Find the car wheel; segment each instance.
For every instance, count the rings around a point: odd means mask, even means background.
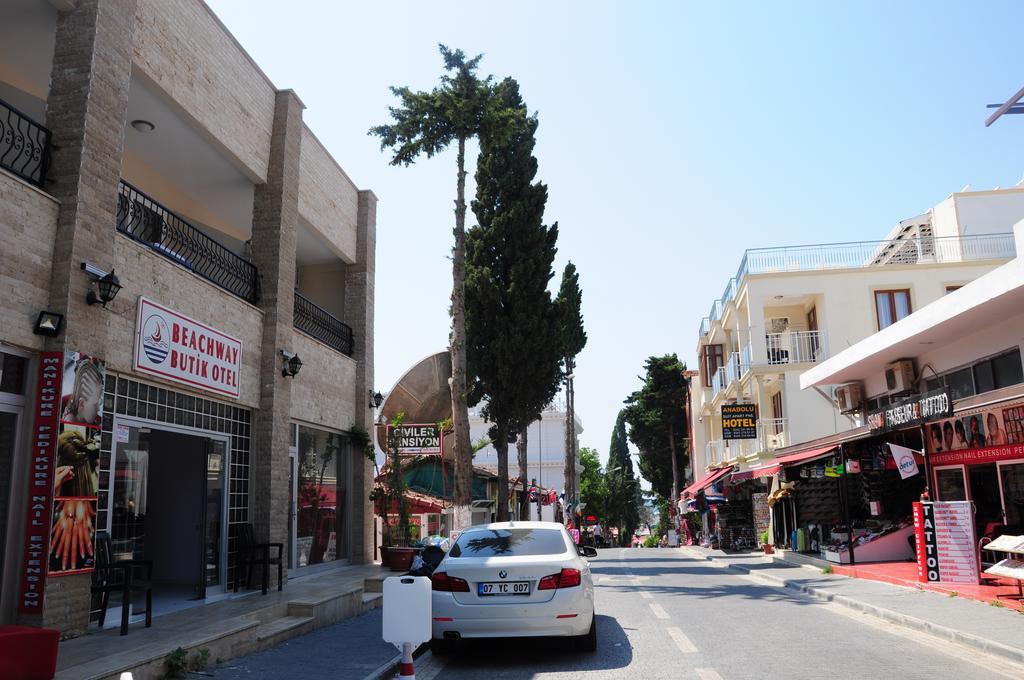
[[[455,651],[456,641],[447,639],[432,638],[430,642],[430,647],[432,654],[440,656],[449,654]]]
[[[597,647],[596,613],[592,618],[590,629],[587,633],[576,638],[576,647],[579,651],[588,652],[595,652]]]

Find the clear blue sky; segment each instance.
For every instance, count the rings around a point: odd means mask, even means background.
[[[649,355],[675,352],[692,365],[699,323],[749,247],[879,239],[900,219],[918,214],[968,183],[975,188],[1014,185],[1024,174],[1024,116],[1008,116],[986,130],[987,104],[1002,101],[1024,85],[1020,48],[1024,4],[1011,2],[716,3],[664,2],[343,2],[211,0],[210,5],[279,88],[294,88],[307,106],[305,120],[361,189],[370,188],[379,196],[376,295],[376,387],[386,391],[410,364],[447,345],[455,165],[451,152],[408,168],[391,168],[366,129],[388,120],[389,84],[431,89],[441,71],[437,42],[484,55],[483,72],[517,78],[527,104],[539,113],[539,177],[549,185],[547,219],[560,225],[557,271],[571,258],[580,271],[589,344],[577,363],[577,411],[585,423],[581,444],[596,447],[605,459],[614,418]]]

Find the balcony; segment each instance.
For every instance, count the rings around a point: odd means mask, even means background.
[[[828,358],[828,351],[826,333],[822,331],[789,331],[781,333],[765,334],[767,357],[768,365],[811,363],[816,363]]]
[[[715,441],[709,441],[706,445],[706,465],[716,465],[720,463],[724,460],[724,442],[720,440]]]
[[[725,380],[726,387],[739,380],[739,379],[743,372],[741,366],[741,354],[738,352],[731,352],[725,367],[726,371]]]
[[[10,172],[33,185],[41,188],[45,180],[50,156],[50,131],[2,100],[0,100],[0,167]]]
[[[716,396],[725,389],[727,385],[726,374],[726,368],[723,366],[717,369],[712,377],[711,384],[712,392],[713,396]]]
[[[295,296],[294,319],[294,327],[346,355],[351,356],[353,352],[353,333],[352,328],[296,291]]]
[[[122,179],[120,186],[117,221],[117,230],[166,258],[193,272],[236,296],[253,303],[259,301],[259,280],[256,266],[230,250]]]
[[[786,418],[765,418],[758,421],[758,441],[761,451],[773,451],[777,449],[783,448],[789,445],[789,440],[788,423]]]

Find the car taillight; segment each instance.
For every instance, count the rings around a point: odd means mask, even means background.
[[[563,568],[560,573],[546,576],[539,581],[537,590],[547,590],[572,587],[581,585],[581,573],[578,569]]]
[[[431,576],[432,584],[432,590],[444,592],[469,592],[468,582],[460,578],[450,576],[444,572],[436,572]]]

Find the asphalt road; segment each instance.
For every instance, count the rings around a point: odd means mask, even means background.
[[[879,620],[760,581],[754,576],[741,576],[671,550],[647,549],[608,549],[591,562],[596,581],[599,647],[595,654],[577,653],[558,640],[465,641],[456,654],[428,659],[416,670],[419,680],[575,679],[600,680],[605,678],[730,680],[777,678],[787,679],[928,680],[950,679],[967,680],[1022,676],[1021,669],[968,649],[887,624]]]

